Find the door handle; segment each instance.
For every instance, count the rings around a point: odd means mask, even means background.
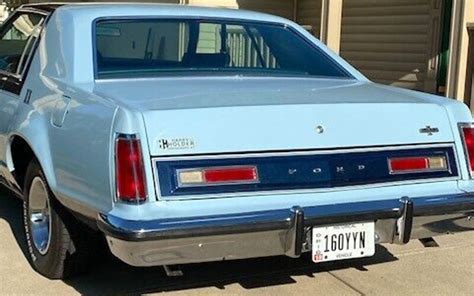
[[[52,118],[51,123],[52,121],[53,126],[60,128],[64,123],[67,115],[69,111],[69,107],[71,99],[69,96],[63,95],[56,103],[54,110],[52,114]]]

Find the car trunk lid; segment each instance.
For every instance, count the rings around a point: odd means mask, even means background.
[[[240,77],[210,78],[145,79],[134,80],[129,83],[105,82],[98,83],[96,91],[114,98],[142,112],[147,131],[151,156],[185,155],[322,149],[404,145],[453,142],[453,135],[445,108],[441,104],[412,95],[402,93],[375,84],[350,80],[281,78],[244,78]]]

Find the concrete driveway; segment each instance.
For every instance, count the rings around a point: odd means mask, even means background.
[[[307,257],[297,260],[292,260],[282,257],[219,263],[212,263],[184,266],[185,277],[180,278],[167,278],[161,268],[133,268],[121,263],[110,255],[105,255],[94,267],[91,273],[82,277],[66,281],[50,281],[40,276],[33,271],[25,258],[21,212],[22,207],[21,202],[0,189],[0,294],[72,295],[77,294],[148,294],[164,292],[175,295],[288,295],[474,295],[474,232],[444,236],[437,239],[439,247],[426,248],[418,241],[414,241],[406,246],[392,246],[386,245],[378,247],[376,256],[364,260],[318,265],[313,265]]]

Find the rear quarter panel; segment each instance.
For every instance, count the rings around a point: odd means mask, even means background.
[[[59,55],[58,49],[64,44],[55,37],[54,27],[51,31],[44,32],[25,81],[20,98],[24,98],[27,89],[33,90],[29,104],[22,102],[19,107],[9,129],[10,140],[15,136],[22,137],[29,144],[40,163],[50,186],[55,195],[66,205],[75,209],[88,209],[84,214],[111,210],[113,201],[112,194],[111,169],[112,154],[111,140],[112,134],[111,130],[117,107],[113,102],[95,95],[90,90],[93,84],[75,84],[65,77],[60,75],[51,75],[45,71],[52,61],[51,55]],[[63,112],[65,115],[63,124],[59,126],[52,123],[57,118],[61,118]],[[55,47],[52,53],[48,50]]]
[[[113,147],[111,128],[115,112],[115,105],[105,104],[101,99],[77,89],[72,93],[68,88],[70,99],[68,113],[62,126],[57,127],[50,123],[48,127],[50,148],[53,169],[57,184],[54,190],[57,196],[65,202],[75,202],[97,210],[104,210],[112,208],[112,193],[111,168],[113,168],[111,156]]]

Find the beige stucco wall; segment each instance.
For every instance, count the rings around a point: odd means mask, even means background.
[[[187,2],[191,5],[202,6],[221,7],[234,8],[238,8],[238,5],[236,0],[188,0]]]

